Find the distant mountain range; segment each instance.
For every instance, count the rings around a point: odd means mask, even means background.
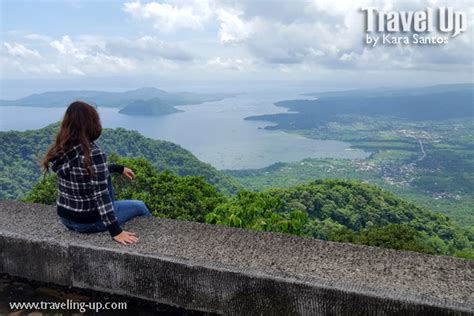
[[[456,84],[454,85],[440,85],[417,88],[399,89],[385,88],[366,90],[341,91],[305,94],[318,98],[316,99],[286,100],[275,103],[275,105],[287,108],[292,112],[247,117],[246,120],[261,120],[274,122],[278,125],[266,127],[270,129],[307,129],[314,128],[331,121],[337,121],[337,117],[341,115],[357,115],[375,117],[381,116],[414,121],[431,120],[439,120],[457,118],[474,117],[474,84]]]
[[[152,87],[138,89],[122,92],[111,92],[88,90],[55,91],[35,94],[15,100],[0,100],[0,106],[17,106],[40,107],[64,107],[76,100],[81,100],[98,106],[109,107],[114,107],[124,109],[121,113],[133,115],[162,115],[180,111],[173,106],[182,105],[200,104],[204,102],[217,101],[233,96],[234,95],[221,93],[211,94],[204,94],[185,92],[171,93]]]

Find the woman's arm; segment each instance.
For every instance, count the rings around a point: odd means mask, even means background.
[[[109,173],[116,173],[123,174],[124,168],[124,166],[119,164],[108,164],[108,169]]]
[[[123,175],[127,177],[128,179],[132,180],[136,177],[135,176],[134,172],[130,169],[119,164],[108,164],[108,169],[109,173],[111,173],[115,172]]]
[[[102,220],[109,231],[113,239],[118,242],[124,244],[132,244],[138,241],[138,238],[135,233],[124,231],[120,228],[115,215],[112,201],[110,195],[108,186],[109,170],[106,161],[106,155],[101,151],[99,147],[95,145],[92,150],[91,154],[92,162],[92,169],[94,173],[91,178],[91,183],[93,187],[94,197],[97,202],[97,207]]]
[[[109,175],[109,169],[106,162],[106,156],[99,147],[95,146],[91,150],[92,168],[93,174],[91,177],[91,184],[93,188],[93,195],[96,202],[96,206],[102,220],[113,238],[123,232],[116,219],[111,198],[109,193],[107,180]]]

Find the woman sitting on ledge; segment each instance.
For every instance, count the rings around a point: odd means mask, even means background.
[[[115,164],[107,164],[105,153],[95,144],[95,140],[101,135],[102,129],[98,113],[95,108],[85,102],[75,101],[67,109],[55,141],[46,154],[42,163],[45,173],[49,173],[50,167],[57,174],[58,186],[57,212],[62,223],[69,229],[83,233],[90,233],[108,230],[115,241],[124,244],[132,244],[138,241],[136,233],[124,231],[120,228],[121,224],[137,216],[151,216],[150,212],[142,201],[128,200],[115,201],[111,180],[110,173],[115,172],[122,174],[133,181],[135,175],[132,170],[121,165]]]

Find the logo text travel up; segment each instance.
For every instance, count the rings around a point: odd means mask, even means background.
[[[419,44],[423,45],[428,44],[446,44],[449,40],[449,36],[429,35],[435,31],[449,35],[453,38],[467,30],[468,19],[465,12],[456,11],[451,7],[441,7],[437,9],[428,8],[418,11],[388,11],[382,12],[373,7],[360,8],[365,15],[366,38],[365,42],[375,47],[377,44]]]

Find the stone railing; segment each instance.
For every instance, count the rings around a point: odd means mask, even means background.
[[[139,233],[140,240],[138,244],[125,246],[112,241],[108,233],[86,235],[68,231],[59,223],[54,207],[5,201],[0,203],[0,273],[56,284],[126,295],[190,309],[233,315],[416,315],[471,315],[474,311],[474,262],[450,257],[434,256],[304,238],[281,234],[258,232],[197,223],[149,218],[137,218],[126,224],[125,229]]]

